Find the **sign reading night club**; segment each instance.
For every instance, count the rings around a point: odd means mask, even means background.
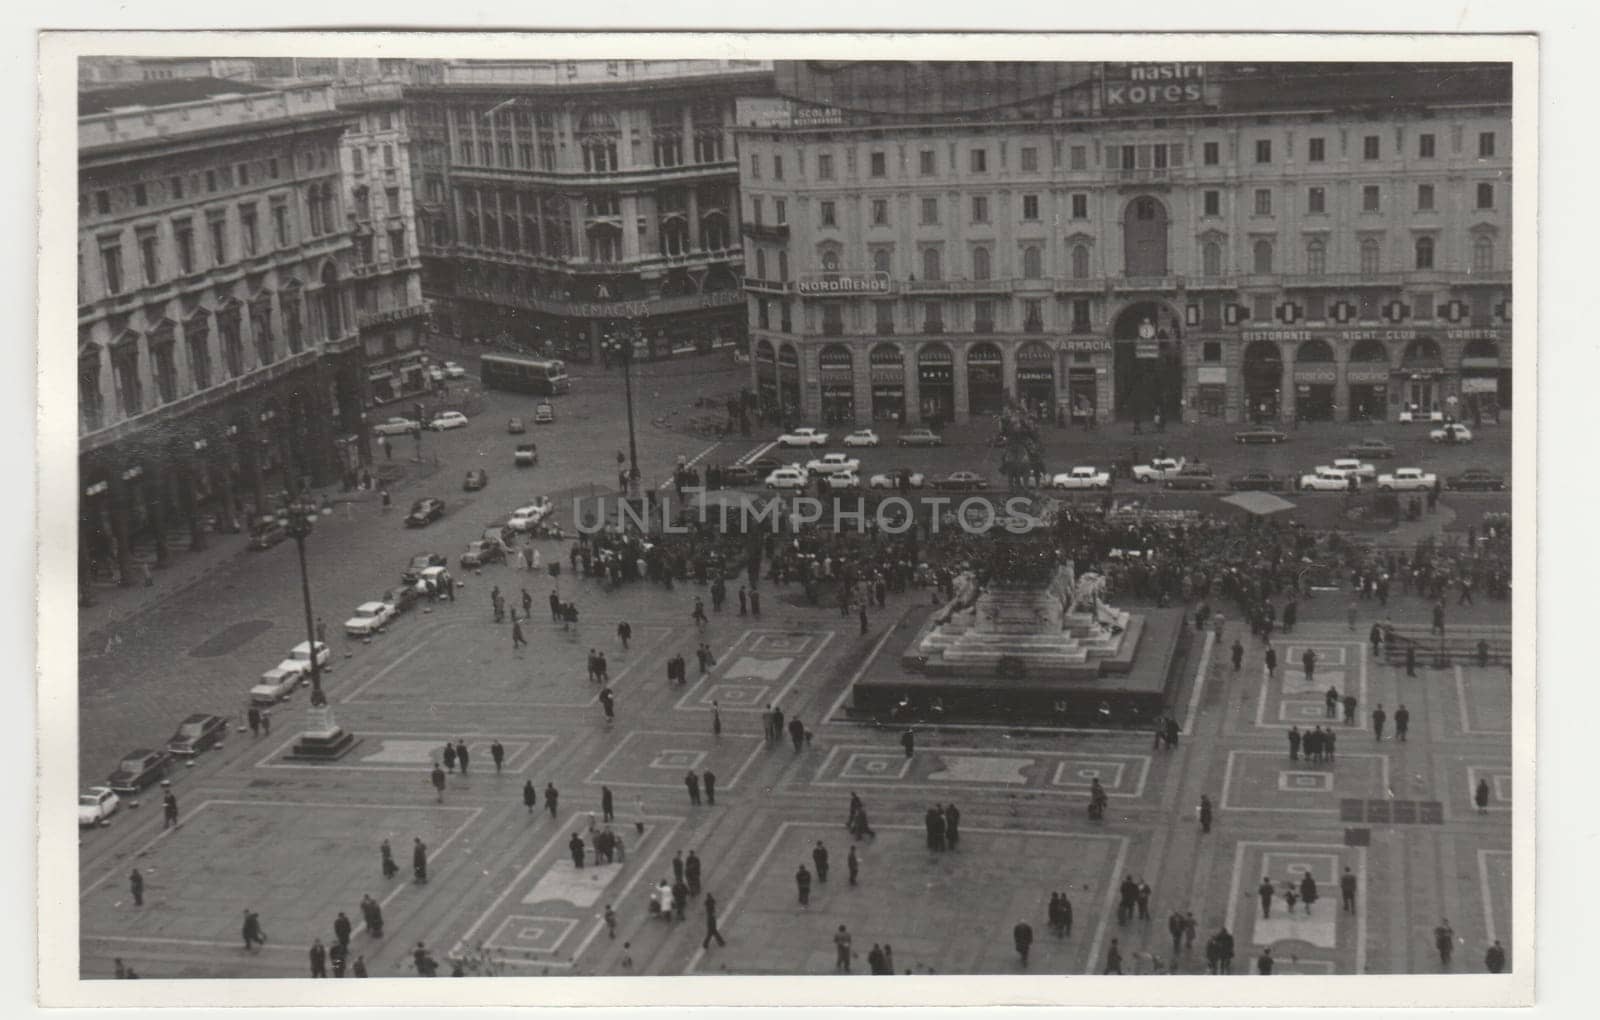
[[[1205,65],[1201,63],[1165,63],[1105,64],[1103,84],[1104,107],[1117,108],[1199,104],[1205,97]]]
[[[842,273],[808,274],[800,278],[797,284],[797,292],[803,296],[842,296],[884,294],[890,293],[889,273],[884,272],[867,272],[863,273]]]

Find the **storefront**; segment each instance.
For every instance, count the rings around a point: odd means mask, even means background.
[[[988,416],[1000,414],[1004,404],[1004,389],[1002,356],[1000,350],[993,344],[985,342],[972,345],[966,353],[966,375],[968,394],[968,413],[973,416]]]
[[[1055,356],[1050,347],[1040,341],[1030,341],[1019,347],[1016,354],[1016,383],[1015,390],[1018,400],[1030,411],[1046,419],[1053,419],[1056,402],[1055,369]]]
[[[1066,339],[1060,343],[1060,356],[1057,368],[1057,377],[1065,380],[1066,391],[1057,398],[1068,420],[1081,425],[1091,421],[1100,421],[1103,410],[1108,410],[1109,390],[1108,385],[1112,346],[1108,339]]]
[[[769,340],[759,340],[755,346],[754,364],[758,397],[762,408],[774,410],[778,407],[778,387],[775,349]]]
[[[1388,403],[1388,386],[1391,374],[1387,363],[1377,362],[1352,362],[1346,368],[1349,420],[1358,422],[1386,420]]]
[[[1203,418],[1219,419],[1225,417],[1227,405],[1227,367],[1218,365],[1201,365],[1196,368],[1197,383],[1196,402],[1198,413]]]
[[[1332,346],[1324,339],[1314,338],[1302,342],[1296,347],[1293,374],[1295,389],[1295,413],[1298,421],[1321,422],[1334,420],[1337,382],[1337,370]]]
[[[933,343],[922,346],[917,354],[918,372],[919,409],[922,420],[931,424],[948,422],[953,419],[955,410],[954,389],[954,358],[949,348],[942,344]]]
[[[781,405],[786,415],[792,416],[800,414],[801,404],[800,370],[798,352],[792,343],[783,343],[778,352],[778,391]]]
[[[1244,352],[1243,369],[1245,416],[1249,421],[1259,424],[1279,419],[1282,407],[1284,368],[1281,351],[1277,343],[1269,340],[1256,340],[1249,343]]]
[[[872,405],[872,420],[882,422],[903,422],[905,414],[905,382],[903,353],[897,345],[890,343],[881,343],[872,348],[869,354],[869,365]]]
[[[824,427],[855,423],[855,411],[853,375],[853,360],[850,350],[844,344],[830,344],[819,350],[819,372],[821,399],[821,420]]]
[[[1445,369],[1439,344],[1430,337],[1417,337],[1409,342],[1404,350],[1399,369],[1393,376],[1390,394],[1391,400],[1399,404],[1399,410],[1410,410],[1414,416],[1425,418],[1432,413],[1446,411]]]
[[[1461,358],[1461,401],[1463,418],[1475,421],[1498,421],[1500,409],[1510,406],[1511,392],[1510,370],[1502,365],[1498,329],[1464,329],[1450,331],[1450,339],[1466,339]]]
[[[384,404],[396,400],[398,395],[395,388],[395,377],[393,371],[383,371],[369,374],[368,383],[371,404],[376,405]]]

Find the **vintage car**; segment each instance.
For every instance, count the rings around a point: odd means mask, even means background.
[[[779,436],[776,442],[778,446],[787,448],[798,447],[825,447],[828,443],[828,434],[811,427],[800,427]]]
[[[1210,490],[1215,488],[1217,482],[1215,474],[1209,466],[1193,461],[1176,474],[1167,476],[1163,483],[1165,488],[1175,490]]]
[[[1268,471],[1260,470],[1251,470],[1230,479],[1229,488],[1235,491],[1258,491],[1277,492],[1283,488],[1283,481]]]
[[[1311,473],[1303,475],[1299,480],[1299,488],[1303,491],[1320,492],[1346,492],[1355,491],[1360,485],[1360,478],[1325,466],[1320,466]]]
[[[1263,428],[1256,428],[1235,433],[1234,439],[1237,444],[1279,444],[1285,442],[1289,436],[1278,430]]]
[[[1458,491],[1503,491],[1507,483],[1503,476],[1482,468],[1472,468],[1446,479],[1444,484],[1446,488]]]
[[[1132,470],[1135,481],[1141,483],[1164,481],[1168,478],[1175,476],[1183,470],[1186,460],[1182,458],[1159,457],[1154,459],[1148,464],[1135,465]]]
[[[164,779],[170,772],[173,761],[171,755],[166,750],[137,749],[126,754],[115,771],[108,777],[107,785],[116,793],[137,793],[145,787]]]
[[[1419,468],[1397,468],[1393,472],[1379,475],[1376,480],[1377,488],[1381,491],[1420,491],[1433,489],[1437,483],[1436,474],[1425,472]]]
[[[1055,474],[1050,481],[1050,487],[1064,490],[1110,489],[1110,477],[1108,472],[1103,472],[1092,466],[1075,466],[1067,472]]]
[[[78,822],[81,827],[90,827],[103,825],[120,807],[120,799],[115,791],[105,786],[96,786],[79,795],[78,808]]]
[[[380,631],[389,624],[397,613],[399,609],[382,601],[369,601],[358,606],[351,617],[344,622],[343,626],[346,634],[352,637],[368,637]]]
[[[222,742],[227,734],[228,720],[224,717],[212,714],[196,713],[185,718],[166,745],[166,749],[171,755],[194,756]]]
[[[896,441],[898,446],[905,447],[937,447],[943,445],[942,436],[927,428],[915,428],[899,435]]]
[[[768,474],[764,482],[765,486],[770,489],[802,489],[808,484],[809,476],[804,468],[797,466],[779,467]]]
[[[444,514],[445,505],[443,501],[436,498],[429,497],[415,501],[405,519],[405,526],[410,527],[422,527],[441,518]]]
[[[1430,431],[1429,436],[1430,442],[1451,444],[1460,443],[1468,443],[1472,441],[1473,435],[1470,429],[1458,423],[1451,423]]]
[[[847,447],[879,447],[881,440],[877,433],[871,429],[863,429],[850,432],[842,441],[843,445]]]
[[[847,472],[858,472],[860,467],[860,461],[843,453],[828,453],[819,458],[810,461],[804,466],[809,474],[829,474]]]
[[[435,416],[428,424],[428,428],[433,431],[444,431],[469,426],[469,419],[459,411],[446,411]]]

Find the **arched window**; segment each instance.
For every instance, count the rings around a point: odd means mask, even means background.
[[[1089,251],[1086,245],[1079,244],[1074,246],[1071,253],[1071,270],[1073,279],[1087,279],[1089,275]]]
[[[1271,241],[1264,239],[1255,241],[1253,248],[1253,271],[1258,274],[1268,274],[1273,272],[1273,247]]]
[[[1415,269],[1420,270],[1430,270],[1434,268],[1434,255],[1435,247],[1433,239],[1425,236],[1417,239],[1414,246],[1415,252]]]
[[[1203,275],[1207,277],[1216,277],[1222,275],[1222,254],[1220,244],[1213,241],[1205,244],[1202,250]]]
[[[1380,247],[1377,239],[1369,238],[1362,241],[1360,245],[1360,274],[1371,276],[1380,272]]]
[[[990,254],[987,248],[980,247],[973,249],[972,258],[972,265],[973,279],[979,281],[986,281],[991,279],[991,267]]]
[[[1313,239],[1307,244],[1306,272],[1311,275],[1323,275],[1326,271],[1326,246],[1324,241],[1320,239]]]
[[[1030,280],[1041,279],[1043,275],[1040,249],[1034,245],[1024,248],[1023,255],[1023,274],[1025,278]]]
[[[1154,201],[1148,198],[1139,198],[1135,204],[1135,219],[1148,221],[1156,219],[1156,206]]]
[[[925,248],[922,255],[923,278],[928,281],[937,281],[942,279],[942,262],[939,248]]]
[[[1494,267],[1494,239],[1487,235],[1481,235],[1474,240],[1472,268],[1473,272],[1492,272]]]
[[[875,271],[887,273],[891,272],[891,253],[889,249],[881,248],[873,250],[873,265]]]

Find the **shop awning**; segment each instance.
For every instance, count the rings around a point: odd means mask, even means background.
[[[1270,492],[1260,491],[1244,491],[1224,497],[1220,501],[1255,516],[1268,516],[1277,513],[1296,509],[1294,504]]]

